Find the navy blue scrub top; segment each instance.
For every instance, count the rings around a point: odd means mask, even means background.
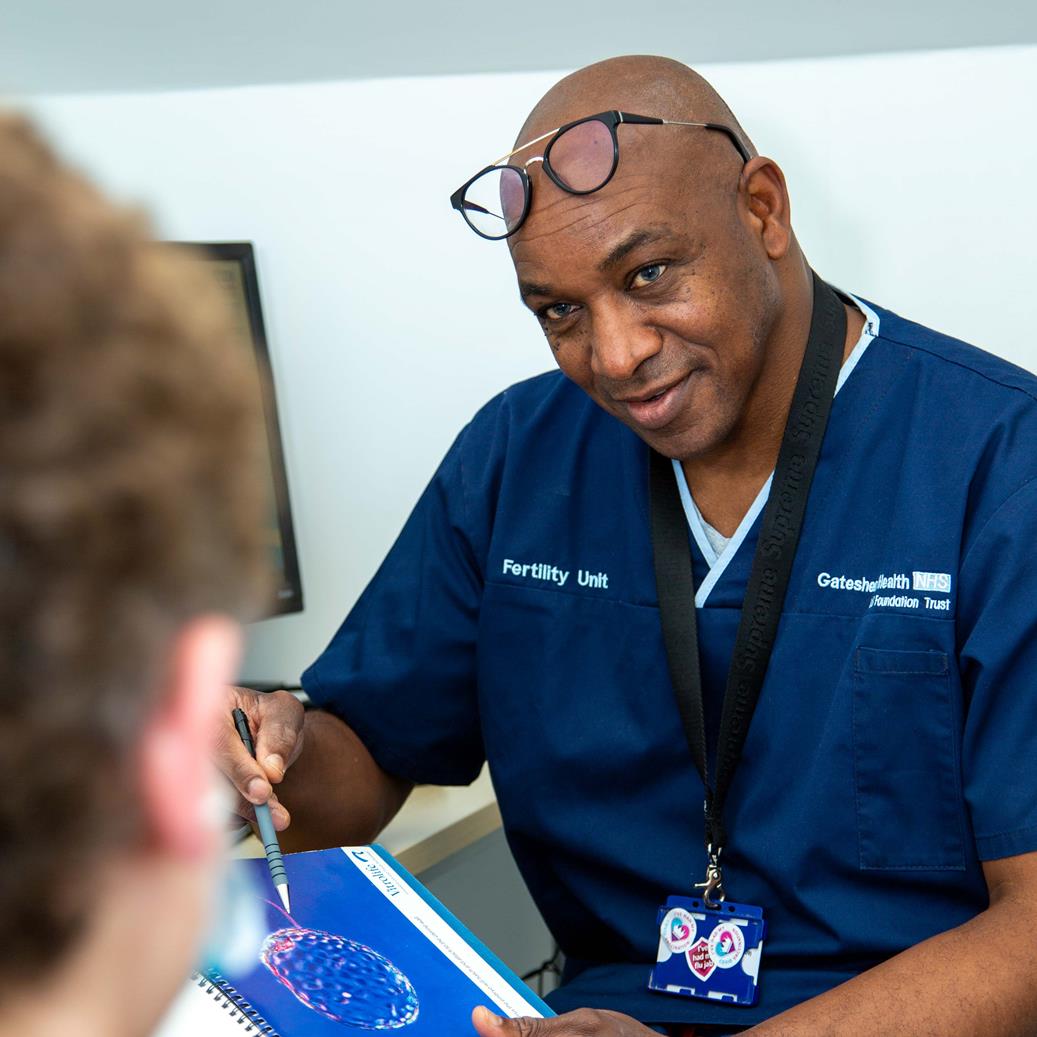
[[[582,1005],[615,1009],[648,1021],[749,1025],[812,997],[918,942],[966,921],[988,905],[980,862],[1037,849],[1037,378],[1005,362],[876,307],[875,336],[834,400],[774,652],[727,807],[726,888],[734,899],[764,906],[769,926],[756,1008],[686,1000],[645,989],[658,944],[656,910],[668,894],[687,893],[704,872],[701,783],[690,758],[667,672],[654,584],[648,513],[648,450],[644,443],[557,372],[519,383],[490,402],[459,435],[371,584],[302,683],[314,701],[352,725],[384,770],[419,783],[466,784],[488,760],[510,845],[533,896],[569,961],[565,985],[550,998],[560,1012]],[[711,573],[697,538],[692,537],[701,659],[711,745],[759,524],[758,509]]]

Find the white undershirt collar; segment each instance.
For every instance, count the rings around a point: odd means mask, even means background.
[[[702,607],[762,510],[768,498],[773,478],[772,472],[731,537],[726,539],[716,530],[707,526],[691,494],[680,462],[674,458],[672,462],[684,511],[694,539],[709,567],[709,572],[696,593],[696,607]],[[858,341],[841,367],[835,391],[837,395],[856,367],[871,341],[878,336],[880,323],[878,315],[866,304],[853,295],[843,292],[842,294],[851,300],[865,317],[865,323]],[[711,531],[721,549],[715,548]]]

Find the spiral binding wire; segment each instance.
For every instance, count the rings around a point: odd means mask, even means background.
[[[261,1035],[265,1037],[282,1037],[221,974],[214,970],[207,970],[205,974],[196,972],[192,977],[198,987],[207,993],[222,1008],[229,1013],[228,1017],[244,1027],[243,1033]]]

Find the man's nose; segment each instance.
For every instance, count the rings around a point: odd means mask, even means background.
[[[632,307],[614,304],[600,307],[593,315],[591,354],[591,367],[594,374],[605,380],[619,382],[631,378],[643,361],[659,352],[662,345],[662,338],[658,329],[644,320],[643,316]]]

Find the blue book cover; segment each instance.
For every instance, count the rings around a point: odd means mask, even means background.
[[[377,846],[340,848],[285,856],[291,884],[291,915],[284,913],[269,883],[265,859],[239,860],[233,866],[252,870],[265,913],[265,932],[253,968],[230,978],[212,974],[198,978],[198,989],[256,1032],[287,1037],[342,1037],[351,1032],[389,1030],[411,1037],[472,1033],[471,1010],[480,1003],[505,1016],[551,1016],[551,1010],[511,971],[382,848]]]

